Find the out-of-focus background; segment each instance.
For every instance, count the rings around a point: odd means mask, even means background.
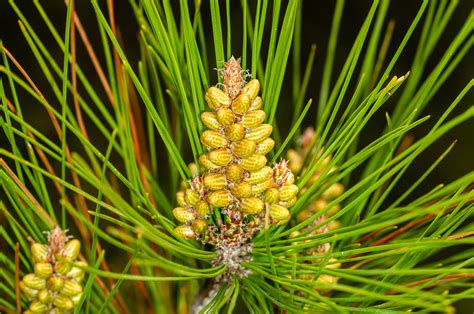
[[[458,140],[452,151],[414,193],[416,195],[426,192],[441,183],[447,183],[472,170],[474,163],[474,125],[472,120],[456,128],[417,158],[393,193],[392,199],[404,192],[404,188],[417,179],[453,141]],[[317,47],[314,68],[307,95],[318,102],[322,74],[335,3],[335,1],[303,1],[302,50],[302,66],[305,65],[311,44],[315,43]],[[16,15],[10,7],[7,0],[0,1],[0,39],[21,63],[48,99],[54,97],[19,28]],[[421,116],[431,115],[431,119],[411,133],[415,139],[425,134],[459,93],[473,77],[474,61],[471,48],[470,55],[464,59],[432,100]],[[335,81],[372,2],[368,0],[346,1],[338,41],[332,83]],[[115,1],[116,17],[123,45],[132,64],[136,66],[139,50],[137,39],[138,27],[127,0]],[[395,28],[387,57],[394,53],[421,4],[421,1],[399,0],[391,2],[386,22],[392,18],[395,22]],[[442,56],[458,31],[472,11],[472,1],[461,0],[458,5],[427,66],[425,76],[429,74]],[[17,3],[36,31],[62,66],[63,55],[39,15],[32,1],[26,0]],[[20,93],[23,113],[27,120],[49,137],[55,137],[55,132],[43,108]],[[291,74],[292,68],[290,59],[277,115],[281,134],[286,134],[290,127],[290,119],[283,118],[292,114],[291,89]],[[94,13],[89,1],[76,1],[76,9],[91,40],[100,56],[100,38]],[[403,75],[410,69],[421,29],[420,25],[400,58],[391,75]],[[66,15],[66,8],[63,1],[57,0],[41,1],[49,17],[60,30],[64,30]],[[385,111],[390,112],[392,103],[388,103],[376,116],[364,131],[365,136],[359,145],[364,145],[375,139],[386,124]],[[239,1],[231,1],[232,8],[232,23],[233,47],[237,57],[241,47],[242,12]],[[85,73],[92,73],[90,80],[93,86],[99,86],[99,82],[82,44],[78,39],[77,44],[78,62]],[[214,60],[212,36],[208,4],[203,0],[203,19],[207,28],[209,60]],[[450,117],[463,111],[474,103],[473,93],[471,91]],[[471,313],[474,306],[473,302],[464,301],[457,305],[459,313]],[[304,122],[308,126],[315,120],[316,106],[313,106]],[[5,147],[7,142],[5,138],[0,137],[0,146]],[[270,28],[267,24],[265,37],[269,38]],[[214,63],[210,61],[209,67],[216,67]]]

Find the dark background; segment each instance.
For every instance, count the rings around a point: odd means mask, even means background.
[[[451,152],[416,191],[413,195],[419,195],[432,189],[437,184],[449,182],[473,170],[474,151],[473,125],[471,120],[454,129],[425,151],[413,164],[393,193],[392,199],[404,192],[404,187],[418,178],[454,140],[459,140]],[[304,2],[302,34],[302,66],[304,66],[312,43],[318,44],[313,72],[308,89],[308,96],[318,103],[323,68],[335,1],[308,1]],[[16,15],[10,7],[7,0],[0,2],[0,37],[5,45],[16,57],[48,99],[55,98],[19,29]],[[430,121],[411,132],[416,139],[424,135],[472,78],[473,69],[472,49],[460,64],[420,116],[431,115]],[[332,79],[334,83],[372,2],[351,0],[346,1],[339,36]],[[389,8],[384,29],[390,18],[396,21],[395,29],[387,56],[393,54],[417,12],[422,1],[403,0],[392,2]],[[116,17],[124,47],[133,66],[138,59],[137,26],[127,0],[115,1]],[[461,0],[433,54],[427,65],[425,75],[429,74],[466,20],[472,9],[472,1]],[[62,66],[63,56],[40,17],[31,1],[17,1],[23,13],[34,27],[37,33],[56,58],[58,64]],[[43,107],[20,94],[20,101],[25,118],[49,137],[55,139],[55,133]],[[287,116],[291,116],[291,58],[282,91],[281,103],[277,115],[281,134],[286,134],[291,126]],[[76,9],[92,43],[100,41],[96,19],[89,1],[76,1]],[[410,69],[421,29],[420,24],[399,60],[391,75],[403,75]],[[43,7],[62,35],[64,28],[66,12],[64,3],[59,0],[42,1]],[[232,11],[233,51],[241,51],[242,12],[240,8],[240,1],[233,0]],[[379,112],[371,121],[364,131],[367,135],[360,143],[365,144],[376,137],[386,124],[385,110],[389,110],[390,106]],[[78,37],[77,58],[85,73],[94,73],[90,79],[94,87],[100,85],[82,44]],[[209,60],[214,60],[210,20],[208,4],[203,0],[203,19],[205,23],[208,45]],[[450,117],[462,112],[474,103],[472,91],[463,100]],[[316,113],[314,105],[304,123],[308,125],[312,124]],[[460,313],[468,313],[467,304],[459,304]],[[269,38],[270,26],[270,16],[268,16],[265,38]],[[6,139],[0,137],[0,146],[5,147]],[[223,13],[222,21],[225,28],[225,17]],[[100,55],[100,48],[96,48],[96,52]],[[216,67],[211,61],[209,66]],[[189,154],[187,160],[191,160]]]

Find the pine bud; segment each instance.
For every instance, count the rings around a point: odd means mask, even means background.
[[[275,142],[273,139],[269,138],[266,139],[257,144],[256,148],[255,153],[256,154],[266,155],[268,153],[274,148]]]
[[[195,214],[191,211],[185,208],[181,207],[178,207],[173,209],[173,214],[176,219],[180,222],[185,223],[191,221],[195,219]]]
[[[253,184],[252,187],[252,194],[255,195],[262,193],[270,187],[271,183],[271,179],[268,179],[262,182]]]
[[[81,244],[79,240],[75,239],[68,241],[64,246],[64,247],[61,251],[61,255],[68,258],[73,259],[73,260],[77,258],[80,252]]]
[[[61,277],[55,276],[48,278],[47,285],[48,289],[50,289],[57,292],[62,290],[61,289],[63,288],[65,280]]]
[[[208,155],[210,161],[215,164],[219,166],[226,166],[232,159],[232,153],[226,148],[220,148],[222,149],[217,149],[209,152]]]
[[[53,266],[49,263],[38,263],[34,264],[34,271],[35,275],[41,278],[47,278],[52,275],[53,271]]]
[[[195,205],[195,210],[199,217],[201,217],[205,218],[210,212],[210,208],[209,204],[205,201],[203,200],[199,200]]]
[[[290,213],[287,208],[277,204],[271,204],[269,212],[270,212],[270,216],[273,218],[276,223],[276,224],[285,223],[289,220],[290,216]]]
[[[253,129],[245,135],[245,139],[251,140],[257,143],[258,143],[264,140],[269,137],[272,132],[273,128],[271,125],[267,124],[263,124]]]
[[[256,147],[256,143],[253,141],[247,139],[243,139],[239,141],[234,143],[233,142],[232,149],[233,153],[237,156],[243,158],[251,156],[255,151]]]
[[[219,108],[221,109],[217,110],[216,114],[218,122],[225,126],[233,123],[235,118],[234,115],[234,113],[228,108]]]
[[[50,303],[52,301],[53,297],[53,296],[52,292],[46,289],[42,289],[37,295],[37,298],[41,303],[46,304]]]
[[[200,117],[201,117],[201,120],[209,129],[217,131],[218,130],[222,127],[222,125],[217,119],[217,117],[215,113],[211,112],[203,112]]]
[[[254,128],[260,126],[263,122],[265,120],[266,116],[265,112],[262,110],[254,110],[256,111],[249,112],[245,115],[242,118],[242,123],[244,127],[250,128]]]
[[[191,205],[195,205],[200,198],[198,193],[195,191],[191,189],[186,189],[185,192],[185,200],[187,204]]]
[[[263,201],[256,197],[250,197],[248,198],[242,199],[241,206],[241,211],[247,214],[256,214],[260,212],[264,209],[264,205]]]
[[[216,131],[210,130],[205,130],[201,136],[201,142],[206,146],[212,148],[220,148],[225,146],[229,144],[225,136],[221,134]]]
[[[69,272],[71,269],[73,265],[72,264],[72,260],[70,259],[64,259],[63,257],[63,259],[56,261],[54,269],[56,273],[62,274],[63,275]]]
[[[46,313],[48,309],[48,307],[46,304],[39,302],[41,301],[36,300],[32,301],[28,309],[34,313]]]
[[[208,226],[206,221],[202,219],[196,219],[192,224],[192,228],[195,233],[200,234],[204,233],[206,231],[207,227]]]
[[[210,193],[208,196],[208,203],[214,207],[222,208],[227,206],[231,201],[232,200],[232,196],[230,192],[226,190],[221,190]]]
[[[217,165],[212,162],[209,157],[208,154],[202,154],[199,158],[199,164],[200,164],[202,168],[209,170],[215,170],[220,168],[221,167]]]
[[[231,192],[236,198],[245,198],[251,196],[252,192],[252,186],[250,183],[246,182],[240,182],[232,187]]]
[[[39,291],[35,289],[30,288],[26,285],[24,281],[22,280],[20,283],[20,288],[23,293],[30,299],[32,299],[36,297]]]
[[[327,198],[325,199],[331,200],[336,198],[341,195],[344,191],[344,186],[340,183],[334,183],[327,189],[323,192],[322,197]]]
[[[234,124],[229,125],[225,131],[225,134],[228,140],[231,141],[238,141],[242,139],[245,135],[245,130],[242,124],[238,123],[234,123]]]
[[[271,178],[273,175],[273,169],[270,167],[266,166],[254,172],[250,172],[250,175],[248,179],[247,178],[247,182],[254,184],[255,183],[259,183]]]
[[[249,110],[249,112],[255,111],[256,110],[260,110],[262,108],[263,104],[261,97],[257,96],[251,103]]]
[[[238,114],[246,114],[249,109],[251,104],[251,100],[252,100],[247,94],[243,93],[233,100],[231,107],[234,112]]]
[[[41,278],[34,274],[27,274],[23,279],[23,281],[28,288],[38,290],[44,289],[46,286],[46,280],[43,278]]]
[[[185,201],[184,195],[185,197],[184,191],[180,191],[176,193],[176,198],[179,205],[179,206],[184,207],[187,205]]]
[[[68,296],[62,295],[58,295],[55,299],[53,303],[53,305],[60,309],[60,310],[67,311],[73,309],[74,305],[72,301]]]
[[[66,280],[64,284],[62,291],[61,289],[61,294],[67,296],[73,296],[78,294],[82,292],[82,287],[80,284],[70,280]]]
[[[32,257],[34,263],[44,262],[48,262],[49,258],[49,249],[47,245],[36,243],[35,243],[31,245],[31,249]]]
[[[252,100],[256,98],[259,92],[260,88],[260,84],[258,80],[257,79],[253,79],[244,86],[242,90],[242,93],[244,93]]]
[[[185,225],[179,225],[181,226],[177,226],[174,230],[175,235],[181,238],[188,239],[192,239],[195,237],[195,233],[192,228],[191,226]]]
[[[279,201],[280,192],[275,188],[270,188],[265,191],[264,198],[265,202],[271,204],[275,203]]]
[[[240,165],[236,164],[232,164],[228,166],[226,170],[226,177],[228,181],[234,182],[238,181],[242,179],[244,174],[244,171]]]
[[[205,99],[211,109],[215,109],[221,107],[221,106],[226,107],[227,107],[231,104],[231,100],[229,96],[224,92],[218,88],[216,87],[210,87],[207,92],[205,96]]]
[[[203,179],[204,184],[209,190],[213,190],[214,191],[223,189],[226,185],[226,178],[224,174],[214,173],[208,173],[204,175],[204,181]]]
[[[297,195],[299,190],[297,186],[293,184],[289,185],[282,186],[279,190],[280,192],[280,200],[283,201],[288,201],[293,198]]]
[[[267,162],[267,158],[263,155],[259,155],[255,154],[241,160],[241,164],[240,164],[243,169],[251,172],[254,171],[258,170],[266,165]]]

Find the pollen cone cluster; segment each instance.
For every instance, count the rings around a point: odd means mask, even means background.
[[[34,272],[26,275],[21,279],[20,286],[22,291],[31,301],[28,309],[24,312],[25,314],[42,313],[72,313],[79,302],[82,294],[82,287],[81,282],[84,276],[84,272],[81,267],[87,266],[86,262],[77,261],[81,244],[77,239],[70,240],[63,230],[57,227],[48,234],[48,244],[33,243],[31,247],[31,253]]]
[[[310,158],[317,154],[317,157],[321,156],[321,152],[310,151],[310,143],[312,143],[315,135],[313,128],[307,128],[299,140],[299,147],[296,149],[290,149],[287,153],[288,163],[288,167],[296,173],[304,171],[303,162],[308,153]],[[324,186],[325,191],[306,208],[297,214],[296,221],[300,223],[310,218],[319,212],[327,209],[329,203],[343,193],[345,187],[340,183],[335,183],[329,186]],[[325,233],[338,228],[340,224],[337,220],[333,220],[324,224],[328,217],[332,216],[340,210],[340,204],[335,204],[325,214],[320,216],[302,230],[303,231],[311,229],[313,230],[304,236],[307,237]],[[323,256],[330,252],[330,243],[325,243],[315,247],[311,248],[299,253],[302,256]],[[301,191],[301,194],[305,192],[307,188],[313,184],[327,168],[332,157],[328,157],[321,162],[319,167],[315,173]],[[325,283],[337,283],[338,279],[337,277],[325,274],[321,274],[315,281]],[[330,258],[327,262],[326,268],[338,268],[341,266],[335,258]],[[298,278],[312,281],[316,279],[310,274],[303,274]],[[295,231],[289,236],[296,239],[300,236],[301,231]],[[326,293],[330,291],[329,289],[324,289],[320,287],[314,287],[320,293]],[[324,258],[320,258],[308,259],[312,263],[320,263]],[[306,240],[294,242],[295,245],[310,241]],[[330,173],[338,170],[333,168],[328,170]],[[314,229],[317,226],[321,227]]]
[[[268,209],[270,223],[275,224],[286,223],[290,218],[289,207],[295,203],[298,189],[294,182],[294,176],[284,161],[271,167],[267,165],[268,161],[265,155],[273,149],[275,142],[270,137],[273,129],[271,125],[264,123],[267,114],[262,110],[262,100],[259,96],[260,82],[255,79],[245,82],[239,60],[232,58],[225,64],[223,72],[224,83],[222,88],[210,87],[205,96],[206,101],[212,111],[202,113],[200,117],[207,129],[201,134],[201,141],[208,151],[199,157],[201,174],[196,176],[189,182],[189,186],[177,193],[178,207],[173,210],[174,217],[183,224],[174,229],[177,236],[192,239],[199,239],[216,247],[227,246],[240,246],[264,226],[265,213]]]

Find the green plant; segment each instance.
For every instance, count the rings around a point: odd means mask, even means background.
[[[91,43],[71,0],[67,8],[65,30],[57,29],[38,0],[32,2],[58,47],[47,46],[14,0],[9,2],[20,21],[20,30],[43,76],[31,77],[8,47],[8,42],[0,43],[2,58],[0,84],[1,126],[6,143],[0,150],[0,175],[4,194],[0,206],[3,217],[0,233],[6,249],[0,253],[0,310],[10,312],[31,306],[27,293],[19,291],[20,279],[33,271],[30,243],[47,243],[44,231],[68,229],[82,242],[81,263],[73,265],[85,272],[81,297],[75,299],[75,313],[104,312],[206,313],[242,311],[259,312],[382,312],[392,313],[410,310],[425,312],[451,312],[456,301],[474,297],[472,251],[465,248],[474,243],[472,172],[419,196],[413,192],[453,148],[454,142],[426,168],[422,176],[406,187],[401,195],[388,199],[416,158],[449,131],[473,117],[472,105],[458,113],[455,109],[463,103],[474,82],[470,80],[435,123],[420,115],[472,47],[472,11],[432,70],[427,67],[456,6],[456,2],[423,1],[399,44],[390,42],[394,24],[385,22],[390,1],[374,0],[334,84],[335,54],[344,1],[337,0],[315,118],[308,114],[313,101],[305,103],[316,49],[312,47],[303,76],[301,71],[302,1],[239,1],[242,12],[242,51],[233,48],[232,1],[180,2],[172,7],[171,1],[131,0],[129,4],[139,26],[140,59],[136,64],[130,60],[115,21],[113,0],[103,4],[92,0],[90,7],[97,19],[100,42]],[[287,164],[281,161],[286,150],[300,193],[279,225],[271,225],[269,206],[262,210],[257,233],[244,239],[241,251],[230,250],[228,259],[211,246],[175,235],[177,225],[175,193],[197,174],[206,174],[198,159],[208,151],[199,139],[206,129],[199,116],[207,109],[205,92],[215,85],[232,95],[224,75],[212,75],[211,68],[223,69],[225,61],[240,54],[245,77],[259,79],[265,123],[273,128],[275,149],[268,153],[269,166]],[[419,29],[419,42],[410,72],[393,75],[393,69]],[[35,126],[36,116],[24,115],[25,106],[31,102],[44,109],[56,135],[50,136]],[[362,142],[368,123],[390,107],[383,130],[368,143]],[[292,123],[288,134],[280,134],[275,113],[287,103],[292,103]],[[294,68],[290,80],[293,90],[291,100],[285,102],[281,93],[290,56]],[[78,42],[82,43],[94,68],[87,73],[77,61]],[[202,10],[209,10],[214,54],[207,51],[211,35],[206,33]],[[407,144],[408,133],[423,124],[430,127],[423,136]],[[216,204],[211,216],[214,223],[226,215]],[[55,59],[54,48],[62,51],[63,60]],[[314,125],[314,131],[302,132],[302,125]],[[98,75],[99,87],[90,82],[91,75]],[[44,90],[37,87],[44,77],[48,85]],[[392,56],[387,53],[389,45],[397,48]],[[265,36],[265,25],[270,25],[270,36]],[[186,165],[193,160],[197,170]],[[225,12],[225,28],[221,19]]]

